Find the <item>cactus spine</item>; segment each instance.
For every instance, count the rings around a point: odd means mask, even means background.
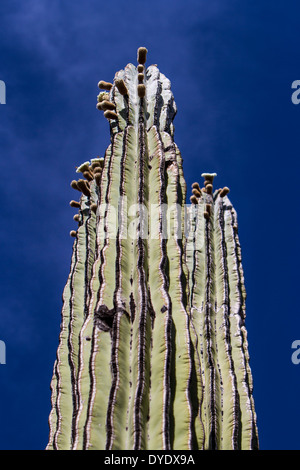
[[[138,67],[130,64],[116,74],[113,84],[101,80],[97,107],[110,122],[111,142],[104,157],[85,162],[76,170],[86,178],[70,183],[74,189],[81,191],[80,202],[71,201],[71,206],[80,209],[75,218],[79,228],[71,233],[74,239],[71,269],[63,295],[62,324],[51,386],[52,407],[49,419],[50,433],[47,449],[256,449],[258,442],[245,324],[245,292],[236,214],[228,198],[228,187],[213,192],[214,174],[204,174],[204,188],[194,182],[190,206],[185,207],[186,185],[183,175],[181,154],[173,139],[173,124],[176,108],[169,81],[154,65],[144,69],[147,49],[138,49]]]

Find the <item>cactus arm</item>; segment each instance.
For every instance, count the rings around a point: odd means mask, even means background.
[[[191,335],[193,340],[195,363],[195,372],[197,379],[197,401],[195,407],[196,418],[195,423],[195,430],[197,437],[197,447],[203,450],[205,437],[204,426],[207,416],[206,403],[203,399],[204,395],[205,371],[203,360],[204,349],[203,326],[203,313],[205,286],[204,266],[205,262],[204,240],[205,220],[203,215],[204,211],[204,202],[200,200],[197,205],[193,205],[189,206],[187,214],[187,235],[185,251],[186,257],[186,263],[189,275],[189,293],[191,317]]]
[[[72,421],[77,409],[76,377],[78,368],[78,338],[86,310],[88,291],[88,282],[90,277],[93,254],[93,237],[95,230],[95,218],[90,209],[90,198],[82,195],[80,203],[80,220],[76,238],[73,245],[73,251],[70,275],[63,294],[62,322],[59,345],[57,353],[57,359],[52,381],[52,391],[56,387],[55,397],[56,403],[55,408],[57,417],[54,421],[54,413],[52,413],[52,419],[50,423],[51,434],[54,448],[61,448],[72,442]],[[68,410],[66,413],[61,413],[61,408]],[[56,426],[55,431],[53,426]]]
[[[112,147],[107,176],[107,185],[105,191],[106,215],[104,223],[103,244],[99,254],[101,265],[99,271],[99,288],[95,310],[98,314],[99,322],[95,322],[95,315],[94,311],[94,320],[91,359],[89,368],[91,380],[91,390],[89,398],[88,413],[87,420],[85,426],[85,446],[93,448],[95,440],[104,444],[106,437],[106,415],[103,403],[108,403],[108,397],[112,379],[111,374],[104,376],[98,373],[101,369],[103,363],[107,362],[107,357],[110,357],[111,345],[112,340],[110,333],[112,326],[104,315],[107,312],[113,312],[114,306],[114,301],[113,296],[116,285],[115,270],[111,268],[116,265],[117,257],[116,245],[115,241],[116,235],[116,206],[114,202],[118,200],[120,180],[120,160],[122,153],[123,143],[122,132],[114,135],[112,143]],[[98,416],[99,426],[95,425],[95,415],[93,408],[101,410],[101,416],[102,422]]]
[[[51,381],[50,385],[51,395],[51,409],[48,422],[49,426],[49,437],[47,445],[46,450],[55,450],[54,441],[54,437],[58,424],[57,398],[57,385],[58,381],[57,364],[57,360],[55,360],[53,368],[53,372]]]
[[[91,385],[90,368],[91,351],[94,345],[93,330],[94,323],[93,318],[94,318],[93,311],[96,302],[99,289],[99,251],[103,238],[99,240],[99,226],[102,226],[99,222],[99,209],[96,216],[97,230],[95,241],[95,257],[92,269],[91,280],[89,286],[89,305],[86,317],[80,332],[79,351],[79,368],[77,376],[78,409],[74,426],[74,440],[73,449],[83,448],[84,427],[86,420]],[[98,201],[104,201],[105,197],[105,184],[108,172],[107,168],[110,158],[111,148],[109,147],[106,152],[104,163],[104,167],[97,182],[97,189]]]
[[[257,447],[257,432],[252,391],[252,381],[244,324],[245,300],[245,291],[237,228],[236,214],[227,196],[219,198],[219,192],[215,192],[214,198],[204,192],[190,211],[191,219],[191,227],[186,247],[187,264],[190,272],[191,306],[193,327],[197,333],[195,344],[200,353],[204,392],[203,402],[201,414],[204,420],[205,432],[205,448],[232,449],[249,449]],[[212,205],[210,218],[204,218],[204,212],[209,201]]]
[[[237,225],[236,214],[227,196],[226,196],[220,204],[220,210],[223,214],[225,236],[227,248],[228,284],[229,284],[230,300],[229,320],[230,324],[232,349],[236,379],[239,397],[240,409],[240,418],[241,422],[240,429],[240,445],[242,449],[251,449],[257,445],[257,436],[252,394],[252,376],[249,365],[249,357],[246,331],[244,326],[245,308],[245,292],[242,268],[239,253],[239,243],[237,231]]]
[[[222,425],[222,437],[221,448],[228,449],[237,449],[239,437],[239,398],[237,388],[237,383],[231,345],[230,330],[229,309],[233,306],[229,304],[229,296],[236,295],[232,291],[229,284],[229,270],[227,264],[227,246],[228,238],[225,236],[223,200],[218,197],[214,207],[215,241],[216,289],[216,329],[221,380],[222,380],[222,402],[223,408]]]
[[[173,341],[175,368],[175,375],[174,380],[176,384],[174,392],[173,412],[174,414],[174,438],[173,449],[190,449],[192,446],[192,412],[190,400],[189,390],[192,366],[191,361],[190,344],[189,321],[187,301],[187,282],[182,267],[182,262],[183,252],[182,245],[181,222],[183,215],[181,210],[182,204],[181,198],[185,199],[184,183],[180,180],[178,167],[181,162],[176,161],[175,149],[173,147],[173,153],[170,149],[171,157],[166,168],[167,189],[166,194],[168,207],[170,218],[169,231],[167,239],[167,251],[169,267],[169,294],[172,301],[172,309],[173,331],[174,338]]]

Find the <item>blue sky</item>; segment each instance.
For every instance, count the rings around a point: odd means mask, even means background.
[[[300,231],[298,193],[300,145],[300,107],[291,103],[292,81],[300,79],[299,17],[300,4],[296,1],[243,0],[158,0],[117,0],[109,3],[92,0],[2,0],[0,6],[0,79],[6,83],[6,105],[0,105],[1,213],[0,246],[0,340],[6,343],[7,364],[0,366],[0,449],[44,449],[47,443],[50,406],[50,383],[58,340],[62,292],[69,272],[72,244],[69,232],[75,227],[69,201],[75,196],[69,182],[75,177],[75,166],[104,152],[109,143],[109,124],[95,108],[99,80],[113,81],[114,73],[130,62],[136,63],[136,52],[139,45],[148,47],[147,65],[155,63],[171,81],[178,111],[175,121],[175,138],[184,159],[184,172],[188,186],[204,172],[217,172],[216,186],[230,186],[230,198],[237,211],[247,291],[247,329],[261,449],[300,449],[299,423],[300,417],[300,366],[291,362],[293,340],[300,340],[299,281],[299,241]]]

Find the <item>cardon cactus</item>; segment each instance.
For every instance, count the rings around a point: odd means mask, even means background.
[[[183,174],[181,155],[173,139],[173,119],[176,113],[176,106],[168,80],[154,64],[145,69],[147,49],[139,47],[137,67],[130,64],[116,74],[113,84],[101,80],[97,106],[110,122],[111,142],[103,158],[95,158],[76,168],[82,176],[70,184],[81,193],[80,202],[71,201],[71,206],[80,209],[74,218],[78,223],[78,230],[70,232],[74,239],[70,274],[63,295],[62,323],[51,388],[52,407],[49,419],[50,433],[47,449],[149,449],[153,450],[216,449],[258,449],[258,441],[245,321],[245,292],[236,214],[228,197],[228,188],[213,190],[214,173],[204,173],[204,186],[193,183],[190,204],[186,204],[186,185]]]

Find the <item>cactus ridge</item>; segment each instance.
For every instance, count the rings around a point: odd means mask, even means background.
[[[115,75],[113,83],[100,81],[97,107],[109,121],[110,143],[103,158],[94,158],[82,164],[75,170],[83,176],[71,182],[72,189],[81,193],[80,201],[71,201],[70,206],[79,210],[74,219],[79,226],[70,232],[74,238],[70,272],[63,294],[62,320],[56,359],[51,384],[51,410],[49,418],[50,433],[47,449],[179,449],[258,449],[258,439],[245,320],[245,292],[236,214],[228,198],[229,188],[213,189],[215,173],[203,173],[204,185],[192,184],[191,205],[185,206],[187,193],[180,152],[173,138],[174,132],[173,121],[177,110],[169,81],[155,65],[145,68],[147,48],[140,48],[137,55],[138,65],[129,64]]]

